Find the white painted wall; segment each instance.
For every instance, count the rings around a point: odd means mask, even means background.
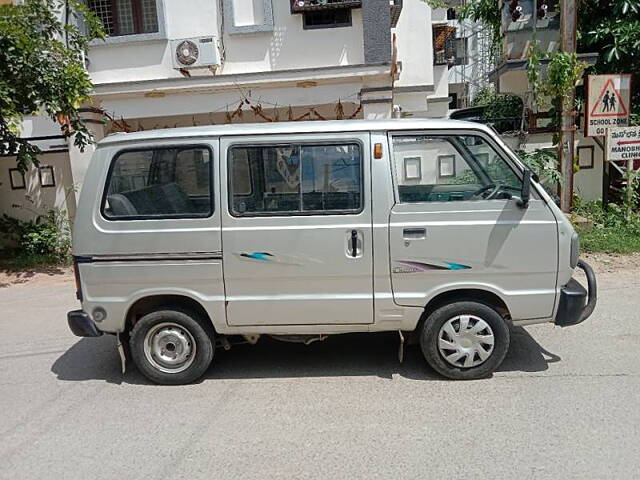
[[[44,154],[40,156],[41,166],[49,165],[53,167],[56,187],[40,188],[38,172],[35,167],[31,167],[25,175],[26,189],[12,190],[8,169],[16,167],[15,159],[10,157],[0,158],[0,214],[6,214],[12,217],[24,220],[33,219],[39,215],[46,213],[49,209],[54,208],[67,211],[71,217],[75,214],[75,203],[72,201],[66,202],[73,194],[69,191],[74,187],[67,153],[58,153]]]
[[[302,24],[302,14],[291,14],[288,1],[273,0],[274,31],[262,33],[224,35],[224,41],[226,60],[222,73],[227,74],[345,65],[362,64],[364,60],[362,21],[362,9],[352,9],[352,27],[304,30]]]
[[[137,118],[143,116],[147,118],[157,117],[159,118],[178,115],[225,112],[225,105],[230,105],[229,110],[233,111],[242,98],[242,92],[236,89],[204,93],[178,93],[159,98],[138,97],[134,99],[125,97],[119,98],[111,98],[102,102],[103,108],[125,118]],[[315,105],[329,103],[334,103],[340,98],[349,101],[356,101],[358,93],[361,87],[361,83],[349,83],[329,85],[320,85],[310,88],[251,88],[251,99],[263,99],[263,107],[267,109],[272,107],[271,103],[277,103],[285,108],[289,105]],[[249,105],[244,108],[249,111]]]
[[[602,150],[592,138],[583,136],[578,130],[576,137],[575,150],[577,154],[579,146],[593,146],[594,160],[594,164],[593,168],[587,169],[588,168],[578,170],[574,175],[574,190],[583,200],[588,201],[600,199],[602,195],[602,182],[603,160]],[[521,149],[528,151],[534,151],[538,149],[544,149],[553,148],[552,139],[552,134],[536,134],[527,136],[527,144],[521,147],[519,138],[512,135],[501,137],[513,150]]]
[[[220,74],[233,74],[342,65],[360,64],[364,63],[362,20],[361,8],[352,10],[352,27],[303,30],[301,14],[291,14],[288,0],[273,0],[274,31],[270,32],[254,33],[225,34],[222,40],[226,58]],[[173,69],[169,40],[211,35],[219,35],[221,14],[217,10],[217,2],[212,0],[164,0],[167,40],[158,40],[113,44],[107,43],[91,47],[88,57],[90,62],[88,69],[95,84],[104,83],[181,77],[180,73]],[[241,22],[250,22],[249,13],[241,13]]]
[[[402,62],[402,69],[399,79],[395,82],[396,87],[431,85],[434,83],[433,51],[432,38],[432,10],[427,4],[420,0],[404,0],[403,7],[397,26],[393,31],[397,37],[398,60]]]

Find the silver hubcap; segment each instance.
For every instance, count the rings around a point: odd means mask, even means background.
[[[441,356],[449,363],[454,366],[468,368],[477,366],[485,362],[492,354],[495,340],[493,332],[489,324],[480,318],[472,315],[461,315],[448,320],[441,328],[438,335],[438,346]]]
[[[196,345],[190,332],[178,324],[166,322],[155,326],[147,332],[144,342],[144,352],[147,359],[156,369],[166,373],[178,373],[187,369],[192,363],[195,357],[196,349]]]

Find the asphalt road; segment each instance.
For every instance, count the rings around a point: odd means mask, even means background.
[[[183,387],[162,387],[149,384],[134,370],[122,377],[113,337],[77,339],[66,328],[66,310],[76,308],[73,283],[56,279],[0,288],[0,479],[285,478],[405,478],[632,479],[640,476],[640,274],[629,272],[600,275],[600,301],[595,314],[586,324],[566,329],[546,325],[515,329],[511,351],[499,372],[489,379],[467,382],[442,381],[424,363],[417,348],[408,348],[403,365],[398,363],[396,334],[337,336],[308,347],[271,341],[216,353],[215,364],[201,383]]]

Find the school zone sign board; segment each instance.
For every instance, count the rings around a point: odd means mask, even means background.
[[[625,74],[612,74],[608,75],[592,75],[588,76],[587,93],[587,103],[585,107],[585,136],[605,136],[607,128],[628,126],[629,120],[631,89],[631,75]]]

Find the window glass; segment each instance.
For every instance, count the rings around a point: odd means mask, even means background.
[[[446,201],[505,199],[521,192],[521,181],[504,159],[483,138],[476,136],[397,136],[393,138],[393,151],[400,202],[423,202]]]
[[[156,0],[88,0],[88,6],[101,21],[108,36],[117,36],[146,33],[158,32],[158,22]]]
[[[123,152],[115,158],[108,181],[104,208],[103,212],[106,218],[113,219],[175,217],[200,217],[209,216],[213,210],[211,192],[212,164],[210,150],[199,147],[189,148],[163,148]]]
[[[306,29],[331,28],[352,26],[351,9],[347,8],[340,8],[336,9],[332,9],[303,12],[303,28]]]
[[[362,185],[361,174],[362,162],[359,144],[307,145],[292,145],[232,147],[229,151],[229,161],[232,190],[230,195],[232,213],[239,215],[266,214],[295,214],[335,212],[356,212],[362,208]]]

